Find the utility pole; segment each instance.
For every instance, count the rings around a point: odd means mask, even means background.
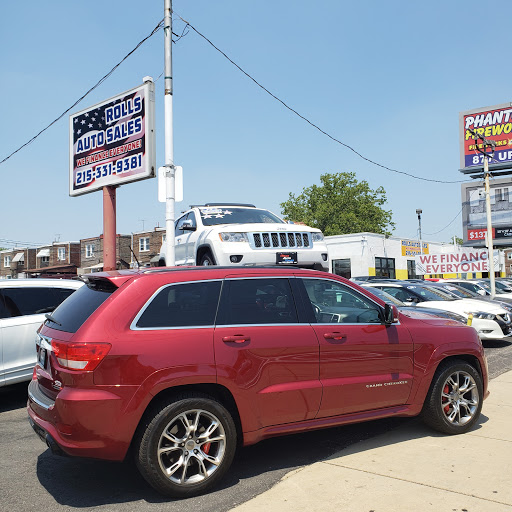
[[[166,266],[175,266],[175,238],[174,234],[175,212],[175,172],[173,148],[173,89],[172,66],[172,0],[164,0],[164,57],[165,61],[164,72],[164,112],[165,118],[164,122],[165,128],[164,132],[165,142],[165,157],[166,177]]]
[[[488,259],[491,292],[491,299],[495,299],[495,278],[493,254],[492,213],[491,215],[490,192],[490,188],[489,179],[490,175],[489,168],[489,153],[492,158],[496,143],[486,139],[475,131],[470,129],[469,130],[475,138],[477,151],[483,154],[484,162],[484,174],[485,184],[486,204],[487,226]],[[479,148],[478,140],[482,140],[482,149]],[[486,152],[489,147],[490,149],[490,153]]]

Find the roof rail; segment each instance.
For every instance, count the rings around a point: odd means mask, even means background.
[[[207,203],[204,205],[191,205],[191,207],[203,206],[210,207],[226,206],[231,207],[236,207],[234,206],[243,207],[249,207],[256,208],[256,206],[252,204],[234,203]]]

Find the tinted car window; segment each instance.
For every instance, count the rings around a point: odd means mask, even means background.
[[[102,286],[96,283],[83,286],[77,290],[50,315],[53,320],[47,320],[46,322],[50,327],[60,331],[71,332],[76,332],[85,321],[112,293],[117,288],[109,283]]]
[[[381,323],[380,313],[380,309],[377,305],[355,291],[339,283],[323,279],[303,279],[304,284],[308,298],[314,311],[314,317],[317,323]]]
[[[3,318],[8,318],[11,316],[5,304],[2,292],[0,290],[0,319]]]
[[[137,328],[166,328],[192,326],[214,326],[221,285],[221,281],[204,282],[186,283],[166,286],[154,297],[144,310],[136,324]]]
[[[265,278],[263,279],[248,279],[227,281],[222,297],[222,311],[218,323],[223,325],[297,323],[298,318],[293,297],[288,279],[283,278],[279,279]]]
[[[2,290],[5,305],[7,309],[12,317],[52,312],[60,303],[75,291],[74,289],[34,287],[22,287],[20,288],[6,288]]]

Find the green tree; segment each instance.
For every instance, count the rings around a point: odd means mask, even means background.
[[[458,245],[462,245],[463,243],[463,239],[458,237],[455,237],[456,243]],[[454,242],[453,238],[450,240],[450,244],[454,244]]]
[[[366,181],[356,181],[355,173],[349,172],[344,173],[326,174],[320,175],[321,185],[313,185],[303,189],[302,193],[296,196],[290,192],[288,200],[280,204],[282,213],[285,218],[297,222],[303,222],[307,225],[321,229],[325,236],[361,232],[370,232],[390,235],[396,226],[392,221],[392,211],[381,208],[387,201],[385,190],[382,186],[373,191]]]

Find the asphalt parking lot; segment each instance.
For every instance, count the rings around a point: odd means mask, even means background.
[[[131,463],[112,463],[101,461],[81,460],[53,456],[28,425],[26,410],[26,384],[0,388],[0,449],[3,455],[0,465],[0,493],[3,510],[14,510],[21,512],[44,509],[56,511],[78,508],[100,509],[104,511],[161,511],[170,509],[170,500],[164,499],[145,483]],[[396,418],[271,439],[241,450],[228,476],[220,489],[205,496],[172,502],[172,511],[226,511],[269,489],[287,473],[295,468],[312,463],[355,443],[392,429],[407,422],[413,422],[418,420]],[[491,379],[512,368],[512,340],[497,342],[484,343],[488,360]]]

